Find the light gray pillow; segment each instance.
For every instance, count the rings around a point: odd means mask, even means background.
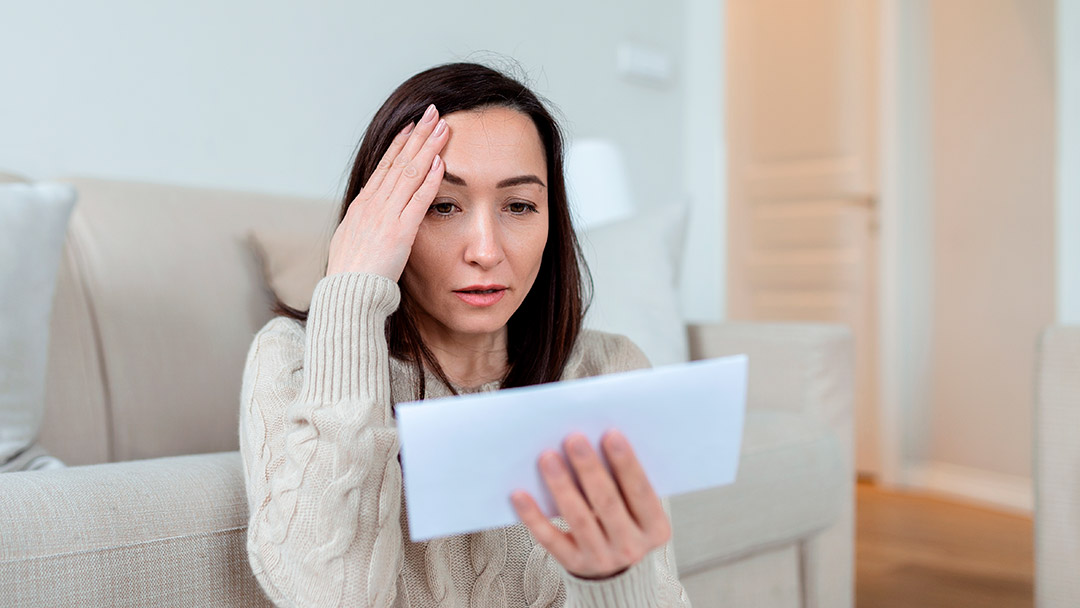
[[[631,218],[590,229],[579,237],[594,281],[594,298],[585,320],[585,327],[627,336],[644,352],[654,366],[685,362],[689,357],[687,334],[679,302],[679,272],[685,238],[686,205],[670,204],[643,210]]]
[[[35,445],[43,418],[45,380],[50,320],[57,275],[68,223],[76,198],[75,190],[68,185],[44,183],[0,183],[0,471],[52,468],[63,465]]]

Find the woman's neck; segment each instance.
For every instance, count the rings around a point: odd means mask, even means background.
[[[434,327],[430,324],[421,323],[418,329],[425,344],[435,357],[446,376],[456,386],[470,388],[503,378],[507,370],[506,328],[490,334],[461,334],[449,332],[443,327]]]

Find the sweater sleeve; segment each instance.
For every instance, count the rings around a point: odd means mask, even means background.
[[[678,577],[673,544],[670,539],[665,545],[652,551],[636,564],[617,576],[600,580],[590,580],[576,577],[560,567],[567,593],[566,608],[690,608],[691,603]],[[607,335],[602,350],[606,355],[607,364],[602,373],[612,373],[652,367],[648,358],[633,342],[623,336]],[[663,497],[662,504],[667,517],[671,521],[669,501]]]
[[[380,607],[393,605],[403,554],[400,524],[401,471],[398,459],[398,438],[391,412],[389,357],[384,331],[386,319],[397,307],[401,296],[396,283],[384,277],[363,273],[345,273],[323,278],[314,289],[306,329],[293,320],[279,317],[271,321],[256,335],[248,353],[241,390],[240,442],[249,510],[247,553],[254,575],[270,599],[278,606],[347,606]]]

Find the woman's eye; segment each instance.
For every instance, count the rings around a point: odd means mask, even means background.
[[[441,202],[439,203],[434,203],[429,207],[429,211],[434,211],[438,215],[449,215],[453,212],[454,208],[454,204],[447,202]]]
[[[512,214],[524,214],[528,212],[536,212],[537,210],[535,205],[529,203],[516,201],[509,203],[508,208]]]

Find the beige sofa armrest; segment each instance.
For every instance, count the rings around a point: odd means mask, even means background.
[[[1076,437],[1080,424],[1080,327],[1055,326],[1044,331],[1038,345],[1035,418],[1035,540],[1036,574],[1035,587],[1036,605],[1040,608],[1048,608],[1080,605],[1080,519],[1080,443]]]
[[[34,606],[112,605],[119,606],[269,605],[250,570],[245,549],[247,508],[241,462],[238,451],[86,466],[58,470],[0,474],[0,597],[5,605]]]
[[[852,334],[846,326],[820,323],[788,323],[729,322],[688,326],[691,359],[703,359],[745,353],[749,356],[748,409],[758,408],[804,412],[816,416],[840,432],[840,438],[850,444],[852,437],[854,369]]]
[[[801,545],[802,560],[800,564],[803,588],[813,605],[848,607],[853,604],[854,484],[854,345],[850,330],[841,324],[733,322],[689,327],[691,354],[692,358],[706,358],[743,353],[749,356],[748,408],[769,411],[781,410],[798,411],[823,422],[834,432],[840,453],[842,477],[849,480],[834,492],[842,506],[841,514],[834,525]]]
[[[741,584],[738,575],[727,574],[726,567],[741,568],[743,563],[729,560],[742,556],[781,570],[783,566],[766,561],[768,552],[793,542],[797,549],[796,569],[804,605],[849,607],[853,604],[854,510],[853,413],[854,370],[852,333],[845,326],[827,324],[731,322],[688,327],[691,358],[700,359],[746,353],[749,357],[748,413],[739,476],[735,484],[672,499],[673,524],[690,528],[676,535],[675,549],[685,554],[691,576],[683,580],[687,585],[711,588]],[[784,525],[797,519],[825,526],[822,530],[784,532]],[[751,534],[739,534],[738,526],[748,528]],[[743,504],[743,513],[734,513]]]

